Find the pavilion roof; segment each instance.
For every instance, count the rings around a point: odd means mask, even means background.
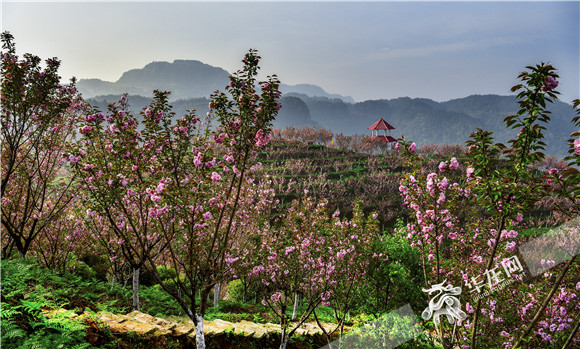
[[[370,139],[373,141],[380,141],[388,143],[392,142],[396,142],[398,141],[394,138],[390,136],[374,136]]]
[[[380,119],[367,129],[374,130],[390,130],[395,129],[393,126],[388,123],[381,117]]]

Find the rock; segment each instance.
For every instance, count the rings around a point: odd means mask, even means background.
[[[215,319],[217,320],[209,321],[204,321],[204,334],[221,334],[225,332],[226,330],[235,328],[234,324],[220,319]]]
[[[236,330],[240,329],[243,333],[249,336],[253,336],[255,338],[261,338],[269,333],[266,327],[255,323],[243,320],[239,323],[236,323]]]

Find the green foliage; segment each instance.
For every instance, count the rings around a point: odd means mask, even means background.
[[[140,295],[142,303],[141,311],[157,317],[161,317],[173,315],[178,316],[184,316],[185,314],[175,299],[161,288],[158,284],[150,287],[140,287]]]
[[[169,279],[174,279],[177,277],[177,273],[175,269],[168,266],[158,266],[157,269],[158,274],[159,278],[163,281],[165,281]]]
[[[85,263],[84,262],[80,262],[75,265],[75,266],[73,270],[73,273],[83,278],[87,279],[91,279],[95,277],[96,277],[97,273],[89,266]]]
[[[364,317],[356,319],[357,327],[352,331],[346,334],[340,341],[341,345],[350,349],[365,349],[390,347],[407,348],[437,348],[431,339],[423,333],[423,329],[419,324],[418,319],[408,316],[401,316],[397,314],[390,313],[377,318],[370,317]]]
[[[109,263],[106,258],[100,255],[92,254],[87,254],[79,259],[83,262],[94,271],[95,275],[93,276],[102,281],[107,281],[107,274],[110,267]]]
[[[229,297],[232,301],[239,302],[245,302],[252,299],[258,299],[260,294],[260,285],[254,280],[244,280],[248,282],[245,284],[241,279],[237,279],[230,282],[226,287]]]
[[[44,314],[42,310],[63,306],[68,302],[61,295],[51,292],[55,289],[45,287],[42,283],[60,283],[58,276],[52,275],[48,270],[43,270],[34,264],[34,261],[17,259],[13,260],[2,261],[2,286],[3,298],[1,316],[1,328],[2,332],[1,343],[3,348],[89,348],[90,346],[85,339],[85,325],[79,320],[70,319],[70,312],[57,313],[48,317]]]
[[[392,309],[397,308],[407,303],[418,307],[423,300],[424,296],[420,289],[423,282],[419,251],[411,247],[408,241],[403,235],[405,230],[401,226],[403,220],[399,220],[398,227],[392,235],[385,234],[376,238],[372,245],[372,253],[378,257],[373,258],[367,272],[365,285],[360,290],[356,302],[354,312],[372,314],[378,316]]]
[[[244,300],[244,286],[241,280],[237,279],[230,282],[226,287],[226,289],[228,293],[231,300],[239,302]]]

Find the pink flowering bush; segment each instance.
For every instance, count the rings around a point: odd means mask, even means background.
[[[337,310],[337,325],[334,330],[328,331],[320,326],[330,343],[332,335],[343,327],[345,319],[358,288],[361,284],[366,272],[370,258],[370,242],[378,232],[378,226],[374,218],[364,218],[360,203],[355,207],[353,220],[340,219],[338,211],[329,217],[325,199],[317,203],[307,196],[301,203],[295,201],[292,206],[270,230],[262,232],[262,240],[253,269],[248,273],[259,279],[265,288],[265,296],[261,303],[272,309],[279,318],[282,329],[280,348],[286,348],[289,339],[301,325],[312,315],[318,322],[317,308],[322,305],[331,306]],[[291,323],[286,312],[295,294],[299,295],[306,307],[296,322]]]
[[[517,114],[506,118],[507,126],[520,131],[507,145],[494,143],[491,132],[479,130],[471,135],[465,165],[455,158],[440,162],[437,170],[433,172],[426,171],[420,167],[421,159],[403,139],[400,148],[413,167],[413,171],[406,174],[401,183],[400,191],[411,212],[411,221],[407,227],[409,240],[422,251],[425,268],[425,286],[445,281],[454,286],[462,285],[461,303],[469,316],[455,327],[443,322],[438,330],[440,341],[444,347],[459,345],[466,348],[489,347],[519,347],[524,341],[534,347],[551,347],[561,345],[571,338],[572,330],[569,326],[580,312],[576,298],[575,282],[568,277],[580,269],[574,263],[575,257],[541,275],[533,278],[510,261],[523,260],[517,249],[528,240],[518,232],[524,214],[546,195],[546,175],[561,183],[560,188],[566,193],[574,192],[575,170],[566,177],[557,169],[549,170],[544,174],[533,170],[534,165],[543,159],[543,131],[550,118],[545,104],[558,96],[556,77],[552,66],[541,64],[520,75],[523,84],[515,86],[513,91],[519,91],[521,109]],[[578,213],[578,204],[572,199],[571,209]],[[571,155],[575,153],[573,140],[569,140]],[[574,162],[577,158],[569,157],[568,161]],[[564,177],[571,182],[563,183]]]

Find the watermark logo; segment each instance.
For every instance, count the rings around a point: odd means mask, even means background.
[[[500,266],[496,266],[491,269],[486,269],[482,275],[472,276],[471,279],[465,276],[465,284],[470,289],[470,293],[477,292],[477,294],[474,300],[476,301],[502,289],[515,281],[518,274],[524,274],[525,272],[517,256],[512,256],[501,261]],[[487,288],[487,289],[482,294],[482,289]]]
[[[421,289],[425,292],[428,292],[430,297],[433,293],[438,292],[430,301],[428,307],[423,311],[422,316],[423,320],[428,320],[432,317],[435,324],[438,325],[440,322],[439,316],[445,314],[450,324],[454,324],[457,319],[457,324],[461,324],[461,321],[465,320],[467,316],[465,312],[461,310],[461,305],[459,300],[456,296],[461,294],[461,287],[454,287],[451,285],[443,286],[447,280],[446,280],[441,283],[433,285],[430,289]]]

